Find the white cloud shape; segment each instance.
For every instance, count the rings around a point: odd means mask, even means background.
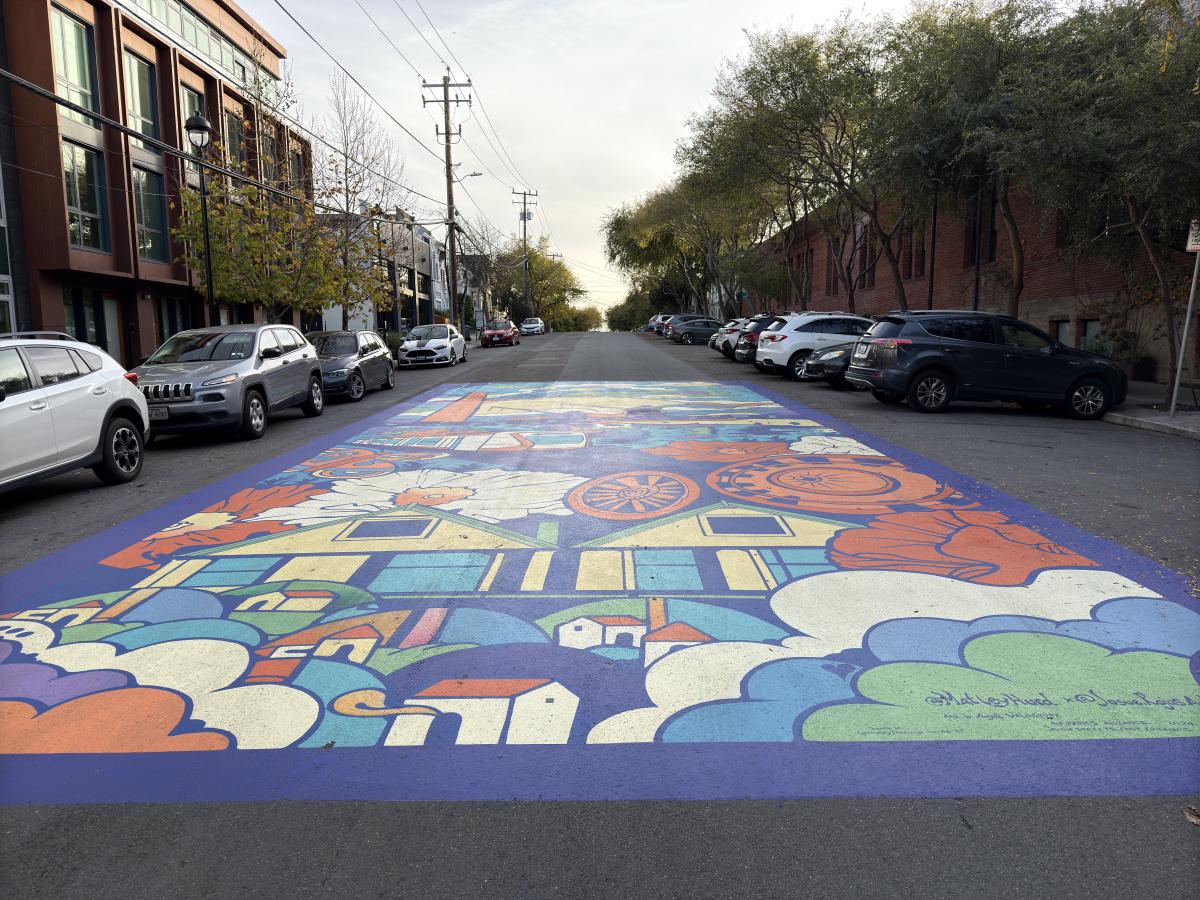
[[[1094,569],[1062,569],[1043,572],[1028,586],[989,586],[928,574],[867,570],[824,573],[793,581],[778,589],[771,598],[772,611],[786,624],[803,635],[786,639],[781,643],[807,657],[818,657],[861,646],[864,635],[873,625],[893,619],[920,617],[968,621],[991,615],[1032,616],[1054,620],[1088,619],[1095,604],[1121,597],[1160,598],[1158,594],[1114,572]]]
[[[789,444],[789,450],[799,455],[832,455],[883,456],[883,454],[852,438],[838,435],[827,435],[813,434],[804,436]]]
[[[251,661],[248,648],[234,642],[208,639],[187,639],[156,644],[121,653],[115,645],[99,642],[81,642],[52,647],[57,634],[41,623],[12,621],[0,625],[0,639],[13,641],[40,661],[74,673],[102,669],[127,672],[141,685],[169,688],[187,696],[193,701],[192,718],[234,735],[239,749],[269,749],[290,746],[309,731],[320,712],[320,704],[306,692],[286,685],[247,685],[231,687],[249,667]]]
[[[673,651],[647,669],[645,687],[653,706],[622,711],[594,725],[586,741],[591,744],[652,742],[661,726],[674,714],[686,708],[715,700],[739,698],[743,679],[753,670],[767,663],[803,655],[795,650],[775,645],[741,641],[729,641],[704,644]]]

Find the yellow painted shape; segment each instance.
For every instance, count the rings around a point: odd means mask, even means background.
[[[135,584],[135,588],[163,587],[176,586],[184,580],[201,569],[207,564],[207,560],[173,560],[141,581]]]
[[[543,590],[552,558],[554,554],[553,551],[538,551],[532,555],[520,586],[520,591],[539,591]]]
[[[636,586],[636,578],[634,564],[634,560],[632,551],[624,551],[623,556],[624,574],[625,588],[632,591]]]
[[[295,597],[285,599],[278,605],[277,609],[282,612],[321,612],[329,606],[331,599],[323,597]]]
[[[763,579],[750,553],[744,550],[725,549],[717,551],[716,555],[727,585],[731,590],[744,591],[759,591],[767,589],[767,584]]]
[[[322,526],[251,541],[212,552],[213,556],[247,556],[285,554],[310,554],[384,553],[405,551],[474,550],[497,550],[526,548],[537,544],[526,543],[517,536],[505,536],[450,519],[437,516],[431,512],[404,510],[349,521],[341,520]],[[436,520],[423,536],[355,539],[355,527],[362,521],[383,521],[397,519],[427,519],[432,517]]]
[[[502,564],[504,557],[504,553],[498,553],[492,563],[479,586],[478,590],[482,592],[489,591]]]
[[[636,547],[687,547],[691,548],[754,547],[783,547],[823,546],[838,532],[850,526],[780,512],[775,510],[733,507],[712,509],[693,516],[685,516],[663,524],[642,530],[629,530],[595,546],[615,548]],[[783,523],[785,534],[735,534],[713,535],[705,528],[702,519],[710,515],[724,518],[737,517],[772,517]]]
[[[269,577],[272,582],[298,580],[316,580],[346,584],[359,568],[370,558],[366,555],[340,556],[299,556],[290,560]]]
[[[749,554],[754,564],[768,589],[772,589],[776,587],[777,583],[770,570],[769,566],[757,550],[750,550]]]
[[[576,586],[576,590],[624,590],[622,553],[614,551],[585,551],[580,557]]]

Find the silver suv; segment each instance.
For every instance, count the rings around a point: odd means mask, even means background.
[[[156,435],[215,429],[233,429],[249,440],[260,438],[265,432],[270,413],[298,405],[307,417],[319,416],[323,410],[321,369],[316,351],[297,329],[284,325],[232,325],[188,330],[172,336],[135,370],[143,394],[149,405],[149,418]]]

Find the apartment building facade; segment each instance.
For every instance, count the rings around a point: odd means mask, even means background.
[[[11,111],[0,137],[5,196],[19,204],[20,247],[9,255],[23,264],[21,277],[8,276],[7,328],[65,331],[101,347],[126,365],[134,365],[174,331],[204,324],[261,320],[262,310],[251,303],[224,305],[209,311],[172,231],[181,207],[176,200],[183,186],[198,186],[199,167],[79,112],[68,109],[14,85],[0,101]],[[304,135],[270,113],[270,92],[280,77],[286,50],[231,0],[2,0],[5,21],[4,58],[9,71],[88,110],[115,120],[149,138],[191,152],[183,124],[191,114],[203,114],[214,126],[211,160],[304,192],[311,189],[311,148]],[[6,205],[6,222],[12,219],[12,203]]]

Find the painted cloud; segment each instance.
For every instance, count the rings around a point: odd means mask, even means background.
[[[1191,675],[1187,658],[1150,651],[1114,652],[1095,644],[1058,635],[1027,633],[1002,633],[976,637],[963,648],[964,666],[919,662],[889,663],[863,671],[856,684],[859,694],[875,703],[840,704],[816,710],[803,724],[803,739],[818,741],[966,740],[1061,740],[1200,736],[1200,687]]]
[[[1121,597],[1160,598],[1158,594],[1112,571],[1063,569],[1043,572],[1028,586],[988,586],[934,575],[880,571],[825,572],[788,583],[776,591],[771,598],[771,608],[780,619],[801,634],[783,641],[784,645],[803,656],[822,656],[860,647],[867,632],[875,625],[889,620],[924,617],[970,621],[989,615],[1020,615],[1059,620],[1088,618],[1094,605]]]

